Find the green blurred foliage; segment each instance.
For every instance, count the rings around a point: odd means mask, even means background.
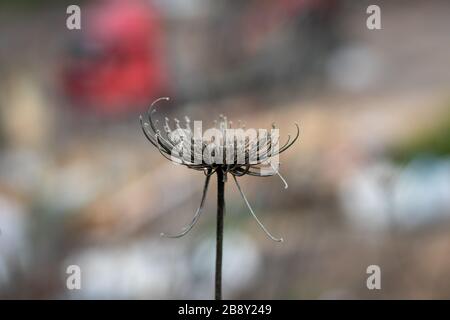
[[[450,102],[449,100],[446,110],[447,110],[432,128],[421,132],[415,135],[410,139],[406,141],[401,145],[394,148],[389,152],[395,161],[404,163],[409,161],[419,155],[428,154],[426,155],[442,156],[446,156],[450,155]]]

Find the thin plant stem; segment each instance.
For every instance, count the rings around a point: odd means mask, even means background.
[[[220,168],[217,172],[218,191],[217,214],[217,220],[216,243],[216,259],[215,282],[215,300],[222,300],[222,263],[223,241],[223,229],[225,209],[225,200],[224,198],[225,194],[224,189],[225,185],[224,178],[224,174]]]

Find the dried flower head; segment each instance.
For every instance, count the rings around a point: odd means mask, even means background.
[[[181,237],[190,231],[197,221],[202,211],[211,175],[217,172],[226,183],[227,173],[231,174],[241,195],[253,216],[261,227],[272,240],[280,242],[284,239],[272,236],[256,216],[240,186],[236,178],[245,175],[264,177],[278,175],[287,189],[286,181],[279,172],[278,155],[284,152],[295,143],[299,136],[299,126],[295,123],[297,131],[293,140],[289,135],[287,140],[280,148],[279,143],[279,130],[273,123],[270,131],[263,129],[246,129],[245,123],[239,121],[237,126],[233,128],[233,123],[221,114],[219,120],[214,121],[214,127],[209,129],[202,135],[200,122],[194,121],[194,125],[187,116],[183,124],[175,118],[171,124],[167,116],[161,130],[158,120],[154,119],[156,103],[162,100],[170,100],[166,97],[158,99],[152,103],[147,113],[147,123],[141,115],[140,119],[142,130],[146,137],[159,151],[164,157],[173,162],[195,170],[203,171],[206,176],[201,203],[193,219],[179,234],[171,235],[161,234],[170,237]]]

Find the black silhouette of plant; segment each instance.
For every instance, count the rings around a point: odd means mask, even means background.
[[[156,103],[162,100],[170,100],[167,96],[156,100],[152,103],[147,113],[147,123],[141,115],[140,118],[141,128],[146,137],[159,151],[166,159],[194,170],[203,171],[206,177],[200,204],[191,222],[182,229],[180,233],[171,235],[162,232],[161,236],[173,238],[178,238],[184,236],[194,227],[202,212],[211,176],[215,173],[217,177],[218,188],[217,211],[216,258],[215,285],[215,300],[222,300],[222,264],[223,228],[225,208],[224,189],[228,174],[232,175],[238,189],[251,214],[267,235],[274,241],[283,242],[282,238],[275,237],[268,231],[255,214],[236,178],[246,175],[261,177],[278,175],[287,189],[286,181],[270,161],[276,156],[285,151],[295,143],[300,133],[299,126],[295,123],[297,131],[293,140],[289,135],[286,143],[280,147],[278,136],[272,133],[277,127],[272,123],[272,132],[252,137],[247,136],[243,139],[233,136],[229,140],[226,131],[233,128],[233,123],[224,116],[220,114],[219,121],[215,121],[215,129],[222,134],[220,139],[204,139],[198,136],[192,127],[190,119],[186,117],[182,128],[178,119],[174,118],[175,128],[171,129],[169,120],[166,116],[162,131],[158,127],[158,120],[153,119]],[[246,130],[245,125],[240,122],[236,129]]]

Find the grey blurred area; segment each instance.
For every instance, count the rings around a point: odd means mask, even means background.
[[[212,182],[203,215],[197,226],[182,239],[160,238],[160,232],[176,232],[187,224],[199,205],[204,174],[167,162],[141,133],[138,118],[156,98],[168,95],[172,99],[158,108],[158,117],[185,117],[210,123],[220,114],[247,122],[248,127],[267,128],[276,121],[282,137],[295,133],[294,121],[301,125],[300,141],[281,156],[281,172],[290,185],[286,191],[278,178],[243,177],[239,180],[257,214],[271,232],[284,238],[282,245],[267,238],[252,218],[232,181],[226,185],[225,243],[223,273],[225,299],[441,299],[450,297],[450,63],[450,3],[446,1],[354,1],[284,0],[280,1],[130,0],[80,1],[82,30],[68,30],[66,25],[68,1],[1,1],[0,8],[0,299],[210,299],[213,295],[216,188]],[[381,7],[381,30],[368,30],[366,8],[372,3]],[[369,290],[366,285],[369,265],[379,265],[381,272],[381,290]],[[73,264],[81,268],[81,290],[69,290],[67,268]]]

